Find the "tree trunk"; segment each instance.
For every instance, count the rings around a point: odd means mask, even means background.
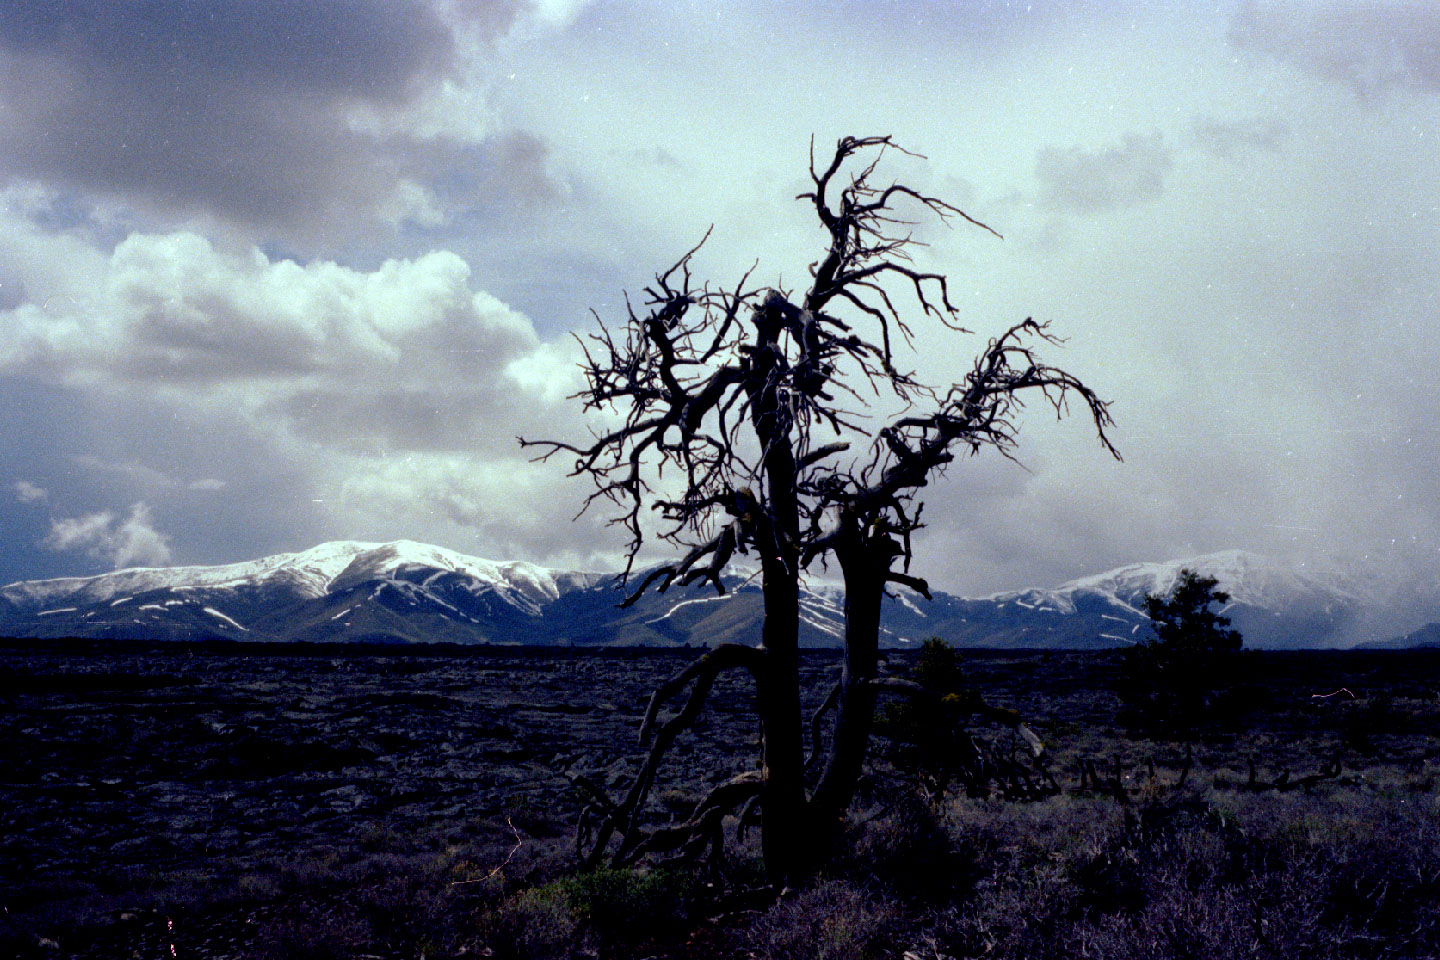
[[[845,583],[845,653],[833,740],[823,773],[812,800],[815,823],[823,829],[832,830],[851,803],[862,769],[873,723],[876,694],[868,682],[876,677],[882,600],[889,555],[881,562],[857,542],[837,550]]]
[[[759,342],[771,346],[756,353],[747,390],[751,400],[751,419],[763,451],[766,484],[766,519],[756,531],[756,545],[761,555],[764,603],[762,642],[766,652],[766,664],[758,692],[763,741],[761,841],[767,876],[778,887],[807,879],[811,866],[804,774],[804,747],[798,671],[799,510],[795,491],[797,472],[789,413],[779,394],[773,373],[784,364],[784,357],[774,349],[783,327],[784,299],[773,293],[755,314]]]
[[[810,867],[804,780],[804,760],[798,674],[798,585],[793,565],[788,569],[768,569],[764,575],[765,615],[763,633],[766,657],[762,680],[757,685],[764,746],[761,801],[763,812],[761,843],[767,876],[778,888],[805,879]],[[768,561],[766,566],[782,566],[776,561]]]

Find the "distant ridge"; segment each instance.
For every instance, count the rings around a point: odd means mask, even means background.
[[[621,610],[613,574],[556,570],[521,561],[496,562],[413,541],[382,543],[337,541],[306,550],[227,565],[129,569],[90,577],[19,582],[0,588],[0,632],[10,636],[180,640],[353,641],[608,645],[707,645],[728,640],[751,643],[757,639],[761,597],[755,584],[731,575],[726,597],[700,587],[648,594],[635,606]],[[1146,593],[1167,593],[1185,567],[1216,577],[1232,598],[1228,612],[1251,646],[1278,648],[1326,647],[1353,643],[1368,612],[1379,603],[1374,587],[1337,571],[1321,572],[1289,567],[1253,553],[1233,550],[1180,560],[1131,564],[1047,589],[1026,589],[970,599],[937,592],[932,602],[906,593],[886,603],[884,640],[891,646],[912,644],[933,634],[961,646],[1075,649],[1128,645],[1149,636],[1143,611]],[[802,642],[810,646],[835,645],[841,635],[843,594],[837,587],[817,583],[802,597]]]

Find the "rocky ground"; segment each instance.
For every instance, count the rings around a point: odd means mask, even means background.
[[[635,735],[650,689],[693,657],[695,652],[521,650],[494,648],[451,655],[367,650],[220,652],[183,648],[41,651],[14,644],[0,652],[0,950],[35,956],[283,956],[288,914],[304,900],[309,924],[330,913],[312,908],[318,891],[342,885],[370,904],[365,923],[374,943],[388,943],[380,916],[400,925],[432,922],[404,887],[406,876],[452,876],[458,897],[504,862],[511,873],[565,856],[579,801],[563,774],[570,770],[617,789],[637,766]],[[1256,688],[1263,722],[1199,745],[1196,767],[1218,783],[1243,781],[1253,760],[1264,777],[1308,773],[1337,750],[1348,750],[1346,774],[1355,790],[1433,792],[1440,713],[1440,656],[1272,655]],[[1139,790],[1149,761],[1174,774],[1179,748],[1115,736],[1109,681],[1114,661],[1094,654],[1009,654],[967,657],[968,673],[992,701],[1022,710],[1052,747],[1054,770],[1071,790],[1080,757],[1121,765],[1126,783]],[[750,681],[722,679],[694,734],[679,740],[654,794],[659,807],[680,812],[712,785],[755,763]],[[807,699],[817,703],[838,667],[834,654],[814,653],[805,660]],[[1344,686],[1358,698],[1312,699]]]
[[[527,840],[556,839],[575,820],[578,800],[561,771],[582,773],[617,789],[635,767],[635,735],[651,689],[696,654],[586,653],[514,651],[464,656],[367,655],[307,656],[145,652],[46,655],[11,648],[0,661],[0,879],[8,925],[32,927],[47,941],[59,920],[139,922],[164,906],[236,892],[263,894],[284,874],[356,863],[363,859],[479,843],[503,854],[511,825]],[[657,795],[678,806],[754,762],[755,725],[746,708],[754,689],[738,678],[722,679],[694,738],[677,746]],[[809,672],[828,671],[829,659],[816,657]]]

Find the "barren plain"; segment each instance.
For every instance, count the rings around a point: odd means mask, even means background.
[[[14,642],[0,654],[0,953],[38,957],[453,956],[494,954],[494,905],[517,891],[566,871],[578,800],[564,773],[582,773],[614,790],[639,765],[635,734],[651,687],[694,657],[696,651],[135,646],[121,649]],[[1231,723],[1195,745],[1190,787],[1204,797],[1292,793],[1284,785],[1340,759],[1339,773],[1301,791],[1316,803],[1334,803],[1335,816],[1402,803],[1439,818],[1435,778],[1440,752],[1440,654],[1414,653],[1246,654],[1242,708]],[[1153,802],[1177,779],[1183,747],[1128,737],[1115,727],[1112,654],[965,653],[966,676],[991,702],[1019,709],[1049,746],[1049,768],[1065,792],[1052,800],[1103,810]],[[683,812],[708,787],[756,763],[750,683],[729,677],[667,760],[652,802],[657,819]],[[649,955],[722,955],[713,919],[646,948]],[[839,664],[835,654],[820,651],[803,660],[809,706],[818,702]],[[1081,781],[1081,760],[1118,773],[1125,798]],[[966,801],[943,815],[962,825],[967,815],[995,818],[998,801]],[[577,932],[575,950],[584,956],[619,949]],[[878,784],[894,775],[881,737],[874,743]],[[1018,832],[1043,804],[1010,804]],[[873,897],[887,898],[882,878],[860,884]],[[909,944],[895,940],[874,956],[898,956]],[[905,655],[894,654],[887,669],[904,672]]]

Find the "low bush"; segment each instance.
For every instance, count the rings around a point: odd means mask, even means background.
[[[1417,804],[1358,797],[1354,804],[1301,794],[1226,797],[1223,809],[1213,796],[1192,795],[1129,811],[1118,829],[1095,836],[1087,849],[1055,850],[1037,859],[996,850],[987,875],[968,897],[943,910],[935,928],[941,953],[1007,958],[1074,955],[1152,960],[1240,955],[1281,958],[1427,957],[1440,955],[1440,920],[1432,906],[1440,900],[1440,832],[1431,809],[1417,809]],[[1065,816],[1062,802],[1053,802],[1024,815],[1031,820]],[[1011,820],[1011,836],[1037,835]]]
[[[583,930],[580,916],[554,886],[522,891],[484,914],[481,919],[481,933],[487,949],[500,960],[562,960],[590,948],[590,936]]]
[[[738,938],[740,947],[758,960],[867,960],[895,955],[893,929],[900,913],[889,900],[849,881],[829,880],[815,884],[792,898],[778,902],[749,925]]]
[[[696,898],[696,880],[686,871],[664,868],[651,870],[605,868],[565,875],[549,883],[521,891],[485,913],[481,922],[487,945],[500,957],[566,957],[582,943],[597,943],[612,948],[673,938],[687,927]]]
[[[580,916],[586,920],[607,940],[642,940],[669,933],[685,921],[696,892],[696,883],[692,875],[683,870],[663,868],[648,870],[606,868],[561,878],[554,886]]]
[[[919,904],[943,902],[962,896],[978,877],[979,868],[972,851],[958,843],[935,808],[917,795],[908,792],[898,800],[885,816],[860,827],[849,836],[850,847],[840,855],[834,867],[836,873],[858,882],[877,881],[889,895]]]

